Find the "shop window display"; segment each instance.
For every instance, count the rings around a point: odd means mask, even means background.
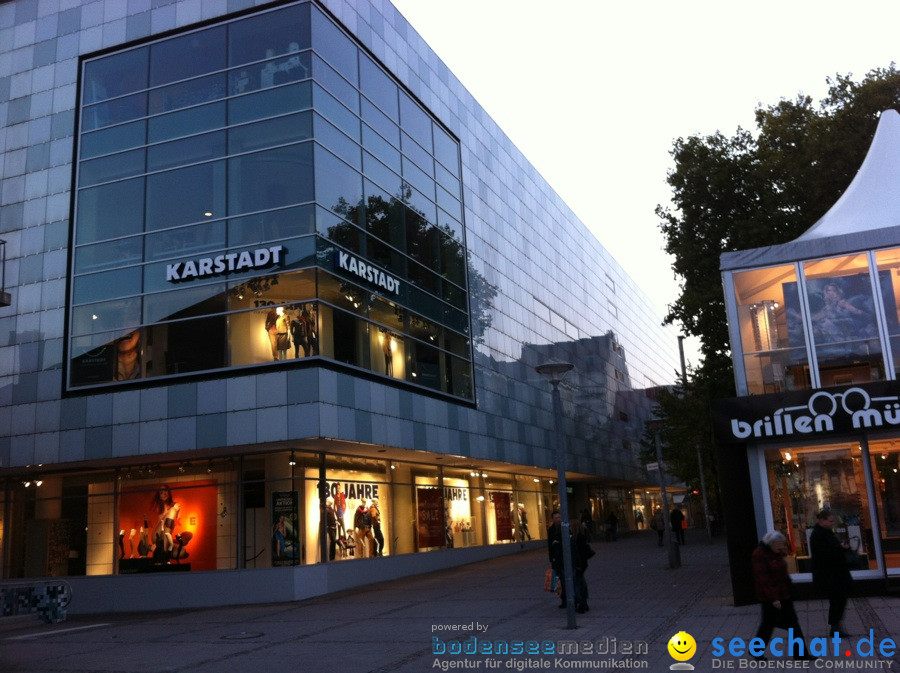
[[[900,445],[895,441],[873,441],[870,446],[870,460],[875,486],[876,511],[878,512],[881,535],[880,542],[884,556],[886,568],[889,574],[900,574]]]
[[[775,529],[784,534],[788,543],[790,567],[792,572],[810,572],[809,557],[809,537],[815,525],[816,512],[829,508],[837,518],[835,533],[857,556],[854,569],[860,570],[878,568],[878,562],[874,552],[873,531],[869,513],[869,494],[865,484],[861,450],[858,445],[848,446],[778,449],[766,450],[766,467]]]

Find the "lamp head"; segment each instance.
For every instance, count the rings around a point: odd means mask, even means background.
[[[536,366],[534,370],[553,384],[558,384],[569,371],[573,369],[573,364],[566,362],[558,362],[552,361]]]

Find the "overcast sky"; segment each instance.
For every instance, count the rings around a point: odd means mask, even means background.
[[[391,0],[562,198],[662,311],[678,294],[654,211],[657,204],[667,204],[671,193],[665,179],[672,162],[669,153],[675,138],[720,131],[731,136],[739,125],[752,130],[754,108],[805,93],[818,102],[827,90],[826,77],[851,72],[857,80],[874,67],[887,67],[900,51],[900,2],[762,1],[752,2],[673,1],[616,2],[598,0]]]

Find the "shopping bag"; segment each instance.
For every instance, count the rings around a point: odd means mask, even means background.
[[[544,590],[550,592],[548,591],[553,591],[554,574],[551,568],[547,568],[545,572],[544,583]]]

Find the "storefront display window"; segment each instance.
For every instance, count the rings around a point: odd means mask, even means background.
[[[881,532],[881,546],[884,556],[886,568],[890,574],[900,574],[900,444],[896,441],[875,441],[870,444],[870,460],[875,486],[875,498]]]
[[[791,572],[810,572],[809,557],[809,538],[816,521],[816,512],[829,508],[836,516],[835,534],[857,554],[855,570],[876,569],[879,565],[875,552],[869,504],[870,495],[866,486],[861,450],[858,444],[806,448],[772,449],[765,451],[766,467],[774,527],[788,538]]]
[[[760,269],[734,274],[734,283],[747,387],[750,394],[760,394],[810,388],[810,380],[801,308],[799,304],[795,267],[791,265]]]

